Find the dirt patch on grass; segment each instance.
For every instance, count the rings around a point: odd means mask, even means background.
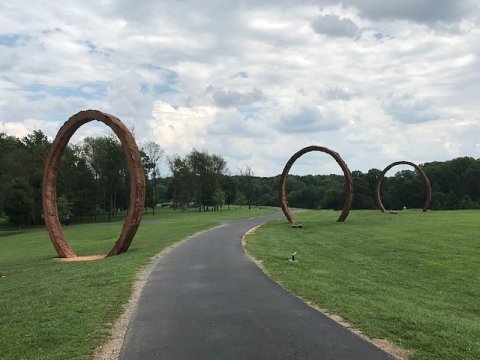
[[[253,257],[246,249],[247,237],[254,234],[259,227],[263,225],[262,224],[248,230],[242,238],[242,245],[247,256],[271,279],[281,286],[286,291],[298,298],[306,304],[349,330],[358,336],[367,341],[391,355],[398,360],[408,360],[411,353],[407,350],[399,347],[384,339],[374,339],[367,336],[358,329],[355,328],[339,315],[329,313],[326,309],[323,309],[307,300],[290,291],[280,282],[272,278],[261,261]]]
[[[77,262],[86,261],[99,260],[104,258],[107,256],[104,254],[98,254],[96,255],[83,256],[79,256],[68,258],[55,258],[56,261],[65,262]]]

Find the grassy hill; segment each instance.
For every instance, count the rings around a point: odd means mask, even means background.
[[[292,229],[285,220],[273,222],[263,226],[252,236],[248,237],[247,249],[256,258],[261,261],[270,275],[291,291],[330,313],[338,314],[355,327],[372,338],[384,338],[412,352],[411,359],[480,359],[480,240],[479,211],[433,211],[425,214],[417,210],[400,211],[396,214],[383,214],[378,211],[353,211],[344,223],[335,223],[338,213],[331,211],[310,211],[296,215],[297,220],[304,225],[303,229]],[[293,252],[297,252],[297,262],[287,261]]]
[[[4,228],[0,233],[0,271],[4,276],[0,278],[0,359],[81,359],[90,358],[94,351],[109,335],[112,323],[123,311],[122,305],[126,303],[130,295],[135,275],[150,258],[166,247],[199,231],[216,226],[220,220],[245,218],[270,213],[272,209],[236,208],[229,210],[204,212],[163,209],[154,215],[146,214],[128,252],[122,255],[94,261],[64,263],[54,259],[57,255],[44,228],[38,227],[19,233]],[[123,222],[99,223],[68,226],[64,229],[71,245],[79,255],[105,254],[110,250],[121,230]]]

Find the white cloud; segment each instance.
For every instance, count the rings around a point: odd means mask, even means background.
[[[432,103],[427,99],[416,98],[412,93],[390,93],[383,102],[383,106],[387,114],[391,115],[396,120],[407,123],[416,123],[435,120],[438,119],[438,115],[434,112]]]
[[[470,16],[472,12],[478,10],[478,3],[474,0],[459,0],[455,1],[445,0],[424,0],[420,1],[412,0],[394,1],[390,2],[375,0],[364,0],[360,1],[350,0],[344,0],[343,3],[358,8],[361,12],[361,14],[372,19],[405,19],[414,21],[427,23],[440,21],[445,22],[456,22],[461,20],[462,18]]]
[[[341,18],[337,16],[333,15],[321,15],[312,23],[312,27],[317,33],[335,37],[348,37],[354,38],[359,35],[360,30],[356,24],[352,20],[348,18]]]
[[[352,96],[352,90],[347,87],[349,86],[335,86],[328,89],[324,92],[324,96],[329,100],[342,100],[346,101],[351,100]]]
[[[388,162],[401,159],[419,162],[448,159],[454,156],[478,156],[479,122],[478,85],[480,81],[480,12],[477,1],[469,0],[452,1],[442,0],[385,2],[370,0],[271,1],[261,2],[247,0],[241,3],[203,1],[143,1],[141,6],[132,0],[68,2],[61,4],[48,0],[21,7],[11,2],[0,4],[0,131],[22,135],[39,128],[52,137],[66,119],[80,110],[93,108],[109,112],[121,118],[135,133],[138,141],[155,140],[170,153],[187,153],[194,147],[225,155],[231,171],[250,163],[258,175],[277,175],[289,157],[301,147],[314,144],[329,147],[340,153],[351,169],[383,168]],[[299,163],[296,170],[320,173],[339,170],[322,159],[317,168]],[[104,130],[81,127],[77,138]]]
[[[31,133],[31,129],[40,129],[47,134],[52,132],[56,128],[56,123],[54,122],[43,121],[43,120],[29,118],[19,122],[9,121],[11,122],[0,122],[0,133],[5,133],[9,135],[15,136],[19,138],[22,138]]]
[[[154,104],[153,117],[148,124],[154,139],[171,154],[177,153],[180,154],[186,154],[195,147],[200,148],[206,147],[209,144],[205,135],[207,126],[213,122],[217,113],[217,108],[209,106],[185,107],[174,108],[167,103],[156,101]]]
[[[245,93],[237,92],[239,91],[227,90],[220,88],[216,89],[212,88],[213,93],[212,96],[214,100],[216,105],[221,108],[225,108],[243,106],[249,105],[257,102],[261,101],[264,97],[262,90],[256,87],[249,92]]]

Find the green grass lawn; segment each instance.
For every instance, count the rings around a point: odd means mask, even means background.
[[[146,214],[128,252],[119,256],[88,262],[62,263],[54,259],[57,255],[44,228],[28,229],[21,233],[11,232],[0,235],[0,272],[5,276],[0,278],[0,359],[89,359],[97,347],[106,340],[113,322],[123,311],[122,305],[128,301],[135,274],[153,256],[169,245],[197,232],[217,225],[220,220],[246,218],[271,213],[270,209],[239,208],[214,212],[205,212],[162,209],[154,215]],[[123,221],[112,223],[100,223],[69,226],[64,228],[70,243],[79,256],[106,253],[111,249],[121,230]]]
[[[270,275],[294,293],[333,313],[340,315],[356,328],[373,338],[383,338],[411,351],[411,359],[480,359],[480,211],[444,211],[423,213],[419,211],[407,210],[394,215],[371,211],[352,211],[345,223],[335,223],[338,213],[331,211],[309,211],[296,215],[297,220],[304,225],[304,229],[292,229],[285,220],[277,221],[264,225],[253,235],[248,237],[247,248],[251,255],[262,261]],[[295,250],[298,263],[286,261]]]

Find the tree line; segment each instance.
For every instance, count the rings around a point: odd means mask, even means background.
[[[474,209],[480,208],[480,160],[469,157],[461,157],[449,161],[425,163],[421,165],[431,184],[432,190],[432,200],[430,208],[436,210]],[[341,209],[344,202],[344,175],[289,175],[287,182],[287,195],[289,206],[314,209]],[[425,185],[421,176],[412,169],[399,171],[383,179],[381,187],[381,198],[386,209],[422,208],[425,202],[426,194]],[[381,173],[381,169],[371,169],[367,172],[352,171],[354,191],[352,209],[376,209],[374,193],[377,179]],[[256,194],[259,194],[256,200],[257,204],[278,206],[278,188],[281,176],[266,178],[255,178]],[[394,167],[387,175],[394,171]]]
[[[258,177],[249,165],[232,175],[223,156],[194,149],[183,157],[177,155],[165,156],[163,149],[153,141],[140,146],[147,184],[145,207],[153,212],[159,204],[177,209],[194,207],[201,211],[215,210],[232,204],[254,206],[279,206],[278,191],[280,176]],[[128,207],[129,181],[128,170],[120,142],[115,135],[98,137],[88,137],[76,144],[68,144],[58,170],[57,188],[59,216],[64,223],[75,221],[110,221]],[[22,138],[0,134],[0,214],[7,217],[12,224],[39,224],[43,223],[41,190],[44,161],[51,143],[42,131],[37,130]],[[427,163],[422,166],[432,185],[432,199],[431,208],[435,210],[451,209],[480,208],[480,160],[469,157],[463,157],[448,161]],[[342,175],[289,175],[287,183],[287,195],[290,206],[317,209],[341,209],[344,199],[344,179]],[[383,179],[382,186],[382,200],[386,209],[421,208],[425,200],[425,188],[422,178],[413,170],[403,170]],[[374,191],[379,169],[372,169],[367,172],[353,171],[354,185],[353,209],[375,209]],[[160,177],[159,167],[160,161],[167,161],[171,175]]]
[[[119,140],[113,136],[87,137],[77,144],[69,144],[66,148],[58,169],[57,184],[57,204],[60,220],[65,223],[73,221],[110,221],[117,217],[118,213],[128,207],[129,187],[129,176],[125,157]],[[51,145],[51,143],[42,131],[37,130],[22,138],[0,134],[0,214],[6,215],[11,223],[17,225],[23,224],[32,225],[43,223],[42,212],[42,185],[44,162]],[[144,145],[141,152],[145,173],[150,190],[158,173],[158,163],[164,151],[156,144],[151,142]],[[150,206],[155,200],[155,192],[149,191],[146,200],[146,206]]]

